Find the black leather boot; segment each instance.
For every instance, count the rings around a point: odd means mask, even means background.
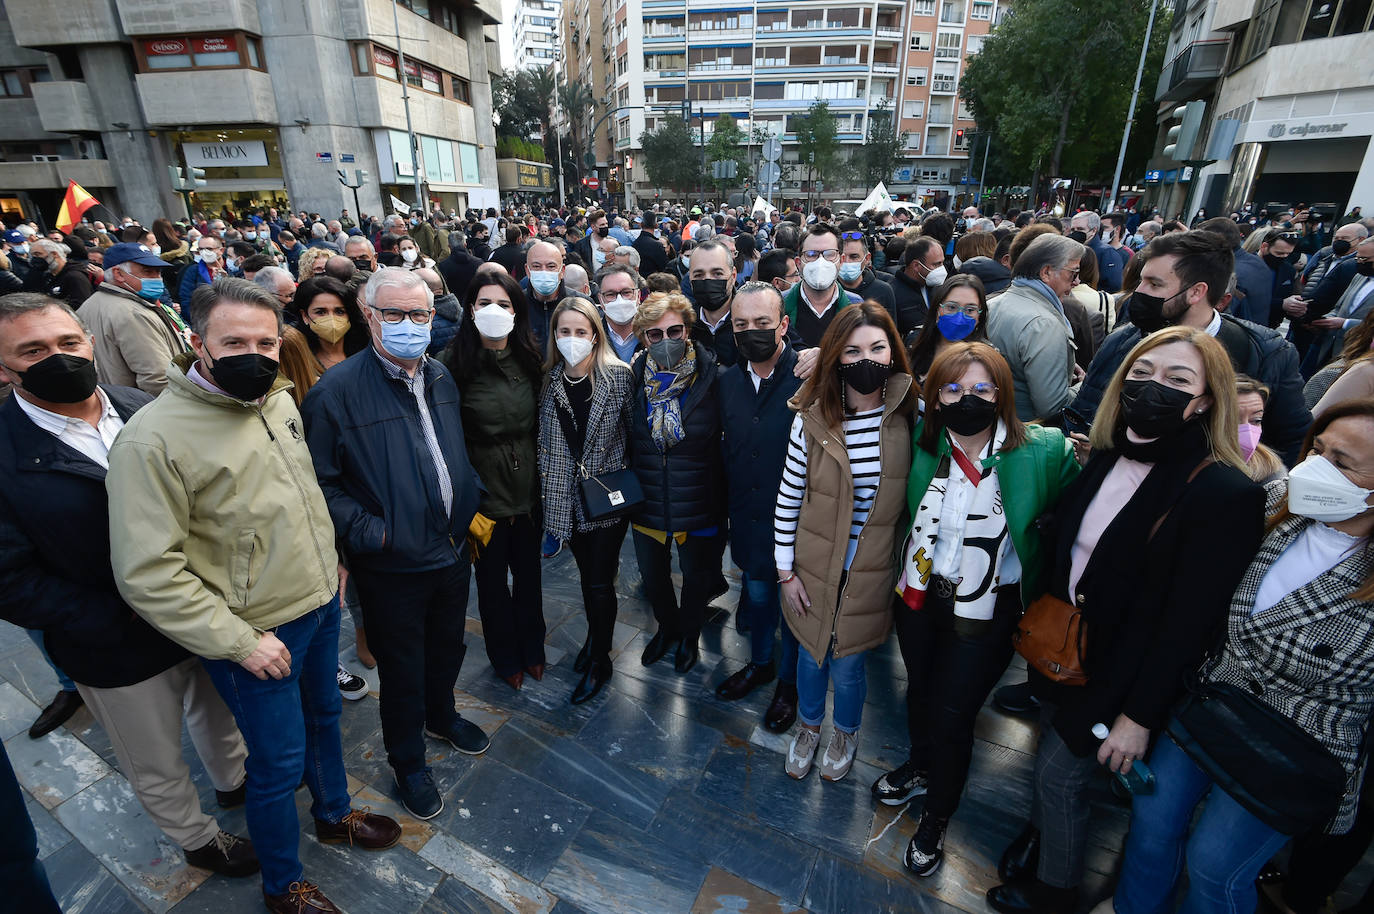
[[[1034,826],[1028,824],[1004,852],[999,862],[998,871],[999,877],[1005,882],[1010,883],[1030,880],[1036,876],[1040,851],[1040,832]]]

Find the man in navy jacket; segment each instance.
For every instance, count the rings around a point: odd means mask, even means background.
[[[413,815],[427,820],[442,811],[443,803],[426,762],[424,735],[444,740],[465,754],[482,754],[490,743],[485,733],[454,710],[453,691],[465,651],[464,626],[471,571],[465,536],[479,504],[479,482],[467,458],[456,383],[440,362],[426,357],[434,308],[432,291],[415,272],[390,266],[374,273],[362,290],[373,344],[333,368],[313,387],[300,408],[315,469],[359,595],[370,648],[378,662],[383,739],[403,803]]]
[[[751,641],[751,662],[717,686],[717,696],[728,701],[743,698],[755,688],[779,679],[774,698],[765,715],[765,726],[774,732],[785,732],[795,720],[798,645],[787,624],[782,625],[782,665],[773,663],[774,642],[781,611],[773,552],[773,519],[794,413],[787,404],[802,382],[795,376],[796,352],[787,341],[789,325],[779,293],[769,282],[748,282],[735,294],[730,318],[739,354],[737,363],[720,369],[720,403],[728,497],[731,555],[742,572],[741,616],[747,624]]]

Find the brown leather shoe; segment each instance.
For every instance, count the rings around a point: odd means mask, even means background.
[[[773,699],[765,713],[764,722],[766,729],[775,733],[787,732],[796,720],[798,697],[796,684],[779,681]]]
[[[545,663],[539,663],[527,667],[525,671],[531,675],[536,681],[542,681],[545,670]]]
[[[268,911],[274,914],[343,914],[340,910],[321,893],[316,885],[303,881],[291,883],[286,893],[278,895],[269,895],[264,892],[264,901]]]
[[[524,671],[519,671],[511,675],[500,677],[515,690],[519,691],[523,685],[524,675]]]
[[[727,701],[735,701],[745,697],[756,688],[771,682],[777,677],[774,663],[758,664],[751,662],[742,669],[729,677],[717,686],[715,693],[717,697]]]
[[[348,842],[351,846],[372,850],[388,848],[397,843],[402,833],[402,825],[388,817],[371,813],[369,806],[358,810],[352,810],[340,822],[332,824],[316,818],[315,825],[317,839],[323,844]]]

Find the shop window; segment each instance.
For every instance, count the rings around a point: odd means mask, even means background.
[[[405,63],[406,82],[410,87],[471,104],[471,89],[468,81],[406,56]],[[353,46],[354,75],[366,76],[373,75],[398,82],[400,60],[399,55],[388,49],[369,42],[356,42]]]
[[[241,31],[207,35],[177,35],[146,39],[136,42],[135,49],[141,72],[199,69],[249,68],[263,70],[260,40]]]
[[[1310,0],[1300,40],[1304,40],[1353,34],[1366,30],[1370,24],[1371,0]]]

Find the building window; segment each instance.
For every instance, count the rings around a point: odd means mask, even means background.
[[[1280,0],[1261,0],[1256,13],[1250,22],[1241,51],[1237,59],[1238,68],[1266,51],[1271,44],[1280,9]]]
[[[453,96],[456,100],[471,105],[471,91],[470,82],[466,79],[453,75],[452,80]]]
[[[906,149],[917,153],[921,147],[921,137],[919,133],[908,133],[906,141]]]
[[[913,16],[935,16],[935,0],[911,0],[911,12]]]
[[[30,87],[32,83],[51,81],[51,74],[46,69],[30,68],[0,70],[0,97],[29,97],[31,93]]]
[[[926,86],[928,79],[928,68],[920,67],[922,68],[912,68],[908,71],[907,80],[907,85],[915,87]]]
[[[937,38],[935,57],[940,58],[959,58],[962,44],[962,35],[958,32],[939,32]]]
[[[914,119],[918,119],[924,116],[924,100],[908,100],[903,103],[903,117]]]
[[[968,35],[966,43],[966,54],[970,56],[980,52],[987,37],[986,35]]]
[[[964,0],[943,0],[941,8],[940,22],[947,24],[954,24],[961,25],[964,21]]]
[[[209,35],[177,35],[139,40],[134,45],[140,72],[152,72],[178,70],[242,68],[263,69],[259,39],[241,31]]]
[[[927,52],[931,50],[931,33],[927,32],[913,32],[910,37],[910,50]]]
[[[433,67],[407,56],[405,60],[406,84],[412,88],[471,104],[471,94],[469,81]],[[356,42],[353,57],[355,75],[364,76],[373,75],[399,82],[399,55],[388,49],[370,42]]]
[[[973,20],[988,21],[992,20],[994,4],[990,2],[983,2],[983,0],[976,0],[972,3],[971,10],[971,17]]]
[[[1370,27],[1371,0],[1310,0],[1300,40],[1348,35],[1364,31]]]

